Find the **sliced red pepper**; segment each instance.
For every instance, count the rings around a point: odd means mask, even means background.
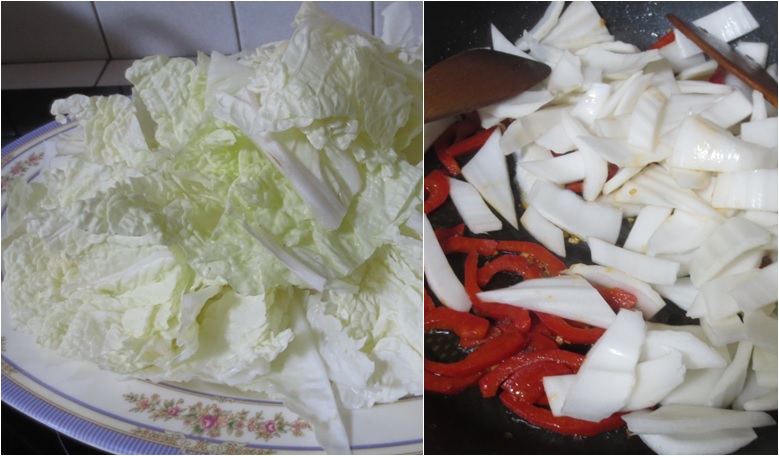
[[[424,203],[424,210],[425,214],[432,212],[440,207],[449,197],[450,186],[446,175],[443,171],[436,169],[429,173],[424,180],[424,186],[426,197]]]
[[[543,378],[549,376],[565,375],[574,373],[571,368],[561,363],[550,361],[543,361],[521,367],[516,370],[502,383],[501,387],[504,391],[508,391],[516,399],[531,403],[548,403],[543,385]]]
[[[508,319],[512,322],[517,330],[523,333],[529,331],[531,323],[530,315],[528,310],[523,308],[501,303],[485,302],[479,299],[477,294],[482,291],[478,281],[478,258],[475,253],[470,253],[465,261],[465,288],[471,298],[475,314],[490,318],[494,320]]]
[[[469,253],[473,252],[485,256],[490,256],[496,254],[497,252],[498,241],[490,239],[483,239],[464,236],[454,236],[447,239],[441,243],[442,250],[447,254],[452,253]]]
[[[536,314],[543,324],[556,335],[560,337],[567,342],[573,344],[593,344],[600,338],[606,329],[595,327],[581,327],[573,325],[563,318],[553,315],[540,312],[536,312]]]
[[[546,276],[546,272],[536,263],[531,262],[528,258],[522,255],[512,254],[504,254],[491,259],[480,268],[478,274],[478,283],[480,287],[484,287],[491,281],[495,274],[502,272],[509,272],[521,276],[524,280],[542,277]]]
[[[726,77],[728,72],[726,68],[719,64],[716,69],[712,75],[709,79],[709,82],[719,84],[725,84]]]
[[[462,312],[446,307],[437,307],[430,311],[426,312],[424,319],[424,331],[439,330],[450,330],[454,332],[462,339],[483,339],[487,334],[490,324],[488,320],[467,312]]]
[[[535,351],[552,350],[560,348],[555,339],[555,335],[550,331],[541,325],[536,324],[528,333],[528,344],[526,347],[526,351],[531,352]],[[539,330],[539,328],[543,328],[543,330]]]
[[[465,224],[459,224],[448,228],[438,228],[434,230],[436,237],[440,244],[443,244],[446,240],[456,236],[463,236],[465,231]]]
[[[493,133],[495,129],[495,127],[489,129],[480,131],[467,138],[453,144],[447,148],[446,153],[450,156],[457,157],[478,151],[486,142]]]
[[[557,417],[553,415],[549,409],[536,406],[531,403],[517,399],[507,392],[502,392],[499,397],[502,403],[511,411],[530,424],[546,429],[552,430],[565,435],[581,436],[585,437],[594,436],[604,432],[620,428],[625,425],[621,414],[615,414],[598,422],[592,422],[564,416]]]
[[[482,129],[480,121],[476,118],[466,118],[457,122],[454,126],[454,132],[451,144],[456,144],[466,139]]]
[[[448,175],[454,177],[460,175],[461,169],[455,158],[447,154],[446,149],[454,142],[456,131],[458,127],[458,122],[451,125],[434,141],[433,146],[436,157],[443,166]]]
[[[594,285],[594,287],[611,307],[616,310],[621,308],[630,309],[636,305],[638,300],[636,296],[632,293],[623,289],[615,287],[607,287],[599,285]]]
[[[522,332],[516,326],[515,322],[509,319],[505,318],[496,321],[491,325],[485,338],[481,340],[475,339],[461,339],[460,346],[464,348],[470,348],[478,346],[484,343],[488,339],[492,339],[507,334]]]
[[[492,397],[496,395],[501,384],[514,372],[519,368],[541,362],[555,362],[565,365],[570,368],[572,372],[577,372],[585,356],[557,348],[555,349],[520,353],[506,359],[496,367],[481,378],[479,382],[481,392],[484,397]]]
[[[564,186],[565,188],[579,194],[583,194],[583,181],[579,181],[575,182],[569,183]]]
[[[461,377],[455,377],[441,376],[425,370],[424,377],[424,387],[426,391],[450,395],[455,395],[460,393],[469,387],[476,385],[482,373],[478,372],[469,376]]]
[[[445,363],[437,362],[425,359],[425,369],[435,374],[454,377],[460,377],[469,376],[486,369],[501,362],[505,358],[515,354],[524,347],[527,341],[523,334],[519,333],[507,334],[488,340],[466,356],[463,360],[451,363]]]
[[[426,289],[424,291],[424,310],[425,314],[430,311],[436,308],[435,304],[433,300]]]
[[[648,49],[659,49],[666,46],[671,43],[675,41],[675,35],[673,30],[671,30],[661,37],[654,43]]]
[[[546,269],[549,276],[557,276],[567,268],[564,262],[544,247],[542,245],[532,242],[503,240],[505,241],[498,241],[498,250],[527,254],[533,259]]]

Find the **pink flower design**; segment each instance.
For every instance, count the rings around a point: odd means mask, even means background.
[[[266,433],[271,434],[272,434],[276,433],[277,429],[277,424],[275,420],[267,420],[264,424],[263,426]]]
[[[181,410],[178,406],[174,406],[168,410],[167,415],[170,417],[174,417],[178,416],[181,411]]]
[[[254,421],[250,421],[248,425],[247,426],[247,430],[250,432],[255,432],[257,429],[257,423]]]
[[[144,398],[145,399],[140,399],[137,404],[137,407],[141,410],[145,410],[149,408],[150,406],[150,402],[149,400]]]
[[[199,418],[199,424],[201,428],[205,430],[209,430],[216,426],[217,422],[217,417],[213,415],[204,415]]]

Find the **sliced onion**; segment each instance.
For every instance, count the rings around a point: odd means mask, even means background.
[[[491,41],[493,50],[529,59],[534,60],[530,55],[516,47],[515,45],[502,34],[494,24],[491,24]]]
[[[689,277],[681,277],[672,285],[664,285],[654,284],[652,286],[662,297],[671,301],[683,310],[688,310],[699,292],[698,288],[693,285]]]
[[[735,46],[735,50],[754,61],[764,68],[766,67],[769,50],[768,43],[740,41]]]
[[[746,329],[744,324],[738,315],[730,315],[730,316],[717,320],[705,318],[700,318],[700,324],[710,341],[716,346],[722,347],[732,343],[746,339]]]
[[[754,345],[765,349],[774,353],[778,353],[777,344],[777,319],[767,315],[761,310],[754,310],[746,312],[743,319],[749,339]]]
[[[742,217],[734,217],[727,220],[712,231],[693,255],[690,266],[690,276],[694,285],[699,286],[716,276],[732,262],[748,251],[761,247],[771,242],[771,234],[762,227]]]
[[[754,344],[749,341],[741,340],[738,344],[734,357],[721,376],[710,393],[709,397],[704,405],[712,407],[729,407],[738,395],[744,386]]]
[[[753,429],[734,429],[714,431],[691,435],[678,434],[674,435],[666,434],[639,434],[640,439],[651,449],[658,454],[686,454],[690,455],[697,454],[727,454],[732,453],[757,439],[757,435]]]
[[[585,177],[583,156],[581,152],[572,152],[545,160],[525,161],[517,165],[537,176],[554,183],[562,185],[573,182],[581,181]]]
[[[477,189],[484,199],[490,205],[514,228],[518,227],[516,211],[506,160],[500,146],[501,131],[497,128],[481,148],[462,169],[462,176]]]
[[[741,124],[741,139],[748,142],[770,148],[776,148],[779,135],[779,125],[777,122],[777,117],[764,118],[760,120],[754,119],[754,113],[753,118],[750,122],[745,122]]]
[[[662,284],[669,285],[675,283],[680,266],[678,262],[656,257],[653,257],[619,247],[596,238],[587,238],[593,262],[602,266],[611,267],[645,282],[653,284]]]
[[[545,393],[549,403],[550,410],[554,416],[562,416],[562,408],[569,389],[573,384],[576,378],[576,374],[571,374],[567,375],[549,376],[543,378],[543,384]]]
[[[533,186],[527,198],[528,204],[534,208],[547,219],[562,229],[583,239],[590,237],[596,237],[612,243],[617,241],[622,222],[622,216],[621,211],[596,202],[587,202],[573,192],[559,187],[547,181],[539,180]]]
[[[573,275],[578,275],[584,278],[591,283],[611,288],[619,288],[629,292],[637,298],[636,309],[641,311],[646,319],[650,319],[661,309],[665,306],[665,303],[658,293],[653,290],[648,284],[631,276],[612,268],[595,265],[575,264],[563,273]]]
[[[631,228],[627,238],[623,244],[623,248],[645,254],[648,250],[648,244],[649,240],[662,223],[670,216],[672,211],[670,208],[653,206],[647,206],[642,209]]]
[[[575,51],[596,43],[613,41],[614,37],[609,34],[604,22],[591,2],[574,2],[569,4],[560,16],[556,24],[542,40],[543,43],[559,48]]]
[[[622,410],[627,411],[639,410],[655,406],[675,388],[683,382],[686,369],[680,353],[675,351],[669,351],[661,356],[637,364],[635,372],[635,384],[626,404]]]
[[[547,90],[530,90],[522,93],[505,101],[479,109],[481,119],[483,128],[490,128],[506,118],[520,118],[534,112],[554,99],[554,96]],[[491,119],[488,123],[485,119]]]
[[[779,290],[779,263],[773,263],[760,269],[745,281],[729,291],[729,295],[735,300],[739,308],[743,311],[755,310],[766,305],[777,301],[779,298],[777,290]]]
[[[538,40],[545,38],[557,23],[563,10],[565,5],[565,1],[552,1],[545,11],[544,15],[542,17],[534,26],[530,31],[526,31],[520,39],[515,43],[520,49],[527,50],[527,44],[524,40],[528,37]]]
[[[497,302],[555,315],[567,319],[603,328],[609,327],[615,318],[615,314],[598,292],[583,278],[576,276],[561,276],[557,277],[543,278],[525,281],[506,288],[486,291],[478,293],[479,299],[489,302]]]
[[[642,360],[649,360],[661,357],[670,352],[679,353],[687,369],[697,369],[726,367],[728,362],[718,351],[689,331],[673,329],[662,330],[650,329],[647,333],[642,350]]]
[[[450,192],[450,196],[459,214],[470,231],[477,234],[500,230],[502,227],[502,222],[490,209],[474,186],[467,182],[448,177]]]
[[[651,255],[688,252],[698,248],[714,229],[721,224],[719,220],[688,213],[684,211],[677,210],[664,221],[651,236],[647,244],[647,253]]]
[[[630,431],[639,434],[698,434],[731,429],[741,429],[768,426],[776,423],[769,414],[761,412],[747,412],[710,407],[676,404],[663,406],[648,413],[642,413],[628,414],[623,417]]]
[[[622,409],[626,404],[635,382],[635,370],[646,329],[646,325],[640,312],[622,309],[613,322],[600,338],[589,350],[577,374],[574,382],[568,391],[561,411],[563,415],[590,421],[599,421]]]
[[[470,310],[472,304],[470,298],[451,267],[437,239],[434,231],[426,215],[424,221],[423,243],[424,247],[424,263],[425,279],[431,290],[443,305],[459,311],[466,312]]]
[[[520,219],[520,223],[528,232],[532,236],[548,249],[552,252],[561,257],[566,257],[565,238],[562,230],[547,220],[532,207],[528,207],[524,212]]]
[[[705,119],[722,128],[728,129],[749,117],[752,112],[752,105],[751,100],[746,97],[742,91],[735,90],[701,113],[701,118]]]

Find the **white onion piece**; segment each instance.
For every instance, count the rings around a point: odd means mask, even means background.
[[[582,64],[603,69],[604,78],[616,79],[630,75],[641,70],[648,64],[662,58],[658,50],[654,49],[642,52],[626,54],[615,52],[611,52],[601,48],[593,46],[586,49],[581,55]]]
[[[760,120],[753,119],[749,122],[745,122],[741,124],[741,139],[748,142],[770,148],[776,148],[779,135],[779,125],[777,122],[777,117],[771,117]]]
[[[630,167],[620,168],[615,175],[605,183],[602,192],[605,195],[609,195],[621,187],[625,183],[642,171],[643,167],[637,167]]]
[[[682,81],[678,81],[677,85],[680,93],[691,94],[703,94],[726,95],[734,91],[732,88],[723,84],[714,83],[707,81],[686,80]]]
[[[646,324],[640,312],[621,309],[612,323],[600,338],[589,350],[567,394],[561,411],[563,415],[590,421],[599,421],[622,409],[626,404],[635,382],[635,370],[646,329]]]
[[[523,50],[528,50],[529,48],[525,40],[529,37],[538,40],[545,38],[557,23],[563,10],[565,5],[565,1],[552,1],[545,11],[544,15],[542,17],[533,27],[530,31],[526,31],[520,39],[515,43],[517,47]]]
[[[623,411],[634,411],[654,406],[676,387],[683,382],[686,369],[682,361],[682,355],[675,351],[669,351],[662,356],[646,361],[638,363],[636,367],[636,382],[624,408]]]
[[[615,164],[620,167],[639,167],[660,160],[665,157],[659,157],[649,152],[648,150],[642,149],[628,143],[626,140],[593,136],[581,136],[574,139],[575,143],[580,150],[586,150],[598,155],[607,161]]]
[[[623,416],[629,431],[639,434],[698,434],[731,429],[741,429],[775,425],[774,419],[769,414],[761,412],[750,412],[692,405],[672,404],[663,406],[648,413],[633,413]]]
[[[640,439],[653,451],[658,454],[674,455],[679,454],[691,455],[698,454],[704,455],[713,454],[727,454],[732,453],[757,439],[757,435],[752,428],[744,429],[730,429],[689,435],[679,434],[674,435],[668,434],[639,434]]]
[[[700,369],[722,367],[726,367],[729,363],[718,351],[689,331],[671,329],[667,330],[656,330],[650,329],[647,333],[642,350],[641,361],[650,360],[664,356],[670,352],[679,353],[687,369]]]
[[[652,256],[673,253],[679,253],[691,251],[699,247],[712,231],[722,224],[720,220],[689,213],[681,210],[677,210],[661,224],[649,239],[647,245],[647,253]]]
[[[678,51],[680,56],[684,58],[689,58],[695,56],[702,56],[703,51],[691,40],[684,35],[679,29],[674,28],[674,46]]]
[[[760,269],[745,281],[729,291],[729,295],[735,300],[739,308],[743,311],[755,310],[766,305],[777,301],[779,297],[777,291],[779,288],[779,263],[773,263]]]
[[[472,304],[470,298],[451,267],[436,237],[433,229],[426,215],[424,221],[423,243],[424,247],[424,263],[425,279],[431,290],[443,305],[459,311],[466,312],[470,310]]]
[[[580,181],[585,178],[583,157],[581,152],[575,151],[567,154],[544,160],[524,161],[517,164],[519,166],[538,177],[560,185]]]
[[[564,274],[578,275],[584,278],[589,282],[598,285],[610,288],[619,288],[628,291],[638,299],[634,309],[640,310],[646,319],[652,318],[657,312],[665,306],[665,302],[660,295],[644,282],[615,269],[596,265],[575,264],[565,271]]]
[[[727,95],[700,114],[702,118],[710,121],[719,127],[727,129],[732,127],[750,116],[752,112],[752,104],[750,99],[743,92],[736,90]]]
[[[591,2],[571,2],[560,16],[557,23],[541,41],[546,44],[557,48],[575,51],[597,43],[613,41],[614,37],[609,34],[604,22]]]
[[[699,64],[705,61],[705,57],[700,51],[692,55],[685,55],[685,54],[678,44],[680,40],[675,38],[675,42],[670,45],[665,46],[659,49],[660,54],[670,63],[675,73],[679,73],[685,69]]]
[[[730,4],[712,13],[693,21],[694,24],[702,28],[723,41],[728,42],[741,37],[758,28],[759,24],[743,3],[739,1]]]
[[[699,292],[698,288],[693,285],[688,277],[681,277],[672,285],[660,285],[658,284],[652,285],[653,289],[659,293],[662,297],[671,301],[683,310],[688,310]]]
[[[779,197],[776,190],[779,183],[779,177],[776,169],[754,169],[756,170],[741,171],[718,174],[715,184],[711,203],[714,208],[768,211],[776,212],[779,208]]]
[[[653,257],[619,247],[596,238],[587,238],[593,262],[600,265],[613,268],[651,284],[672,284],[676,281],[678,272],[680,266],[678,262],[656,257]]]
[[[779,362],[775,352],[758,346],[755,346],[753,350],[752,363],[752,369],[756,376],[756,382],[761,386],[775,388],[777,387],[777,372],[779,368],[777,365]]]
[[[611,95],[611,85],[603,83],[592,83],[581,99],[575,105],[571,113],[574,116],[587,124],[592,124],[598,118],[604,115],[603,111]]]
[[[543,381],[544,390],[549,403],[550,410],[554,416],[562,416],[562,409],[568,391],[576,378],[576,374],[571,374],[567,375],[549,376],[543,378],[542,383]]]
[[[713,320],[706,318],[701,318],[700,323],[701,327],[704,331],[711,342],[716,346],[725,346],[729,344],[746,339],[746,329],[744,324],[738,315],[731,315],[718,320]]]
[[[496,125],[504,119],[509,118],[520,118],[536,111],[540,108],[554,99],[554,96],[547,90],[530,90],[503,101],[483,108],[478,111],[482,120],[482,126],[486,129]],[[485,119],[491,119],[486,122]]]
[[[529,59],[534,60],[530,55],[516,47],[515,45],[502,34],[494,24],[491,24],[491,41],[493,50]]]
[[[549,150],[535,144],[532,144],[518,152],[514,153],[516,163],[515,170],[515,179],[520,191],[520,200],[527,202],[527,196],[538,178],[533,174],[521,167],[520,163],[537,160],[542,160],[551,159],[553,156]]]
[[[639,99],[632,114],[632,123],[627,138],[628,143],[646,151],[652,151],[655,146],[659,129],[659,122],[661,118],[661,114],[667,98],[658,90],[650,86]]]
[[[769,316],[760,310],[754,310],[745,313],[743,320],[749,339],[754,345],[775,353],[778,353],[777,344],[777,319]]]
[[[562,107],[547,107],[526,116],[520,119],[515,119],[509,126],[503,134],[500,142],[501,148],[506,156],[516,152],[535,141],[550,129],[560,123],[560,119],[561,113],[570,108]]]
[[[626,140],[629,129],[633,118],[628,114],[624,115],[598,119],[594,122],[593,127],[599,137],[608,138],[621,139]]]
[[[662,405],[675,404],[682,404],[703,406],[707,400],[710,392],[713,388],[725,370],[724,366],[723,368],[715,368],[688,370],[685,375],[685,379],[683,383],[666,396],[661,402]]]
[[[767,43],[757,42],[752,42],[740,41],[735,46],[736,51],[751,59],[764,68],[766,67],[769,50],[769,47]]]
[[[566,51],[562,55],[558,62],[553,68],[548,80],[548,90],[552,93],[559,96],[573,91],[583,86],[584,78],[581,68],[582,66],[580,58]]]
[[[742,340],[738,342],[736,352],[730,364],[728,365],[710,393],[709,397],[704,405],[712,407],[729,407],[735,399],[744,386],[754,344],[749,341]]]
[[[676,183],[680,188],[697,190],[706,189],[711,183],[712,172],[678,168],[670,168],[670,173]]]
[[[449,195],[459,214],[470,231],[477,234],[500,230],[502,227],[502,222],[490,209],[474,186],[467,182],[462,181],[458,179],[447,177],[449,183],[450,191]]]
[[[670,208],[653,206],[646,206],[641,210],[629,232],[628,236],[623,245],[623,248],[642,253],[646,253],[648,249],[648,244],[649,240],[662,223],[670,216],[672,211]]]
[[[571,139],[567,134],[563,125],[561,124],[557,124],[551,128],[544,134],[536,140],[536,144],[537,144],[559,154],[569,152],[575,149],[573,141]]]
[[[528,207],[524,212],[520,219],[520,223],[528,232],[532,236],[553,253],[564,258],[566,255],[565,240],[563,231],[559,228],[547,220],[532,207]]]
[[[744,388],[735,399],[732,406],[734,410],[740,410],[763,411],[776,410],[777,406],[777,388],[762,386],[757,383],[757,377],[754,371],[750,370],[748,373]]]
[[[584,161],[585,176],[582,189],[582,197],[585,201],[590,202],[595,201],[600,195],[603,187],[608,177],[608,162],[604,159],[596,152],[590,149],[580,148]]]
[[[693,255],[690,266],[690,276],[694,285],[699,286],[716,276],[732,262],[748,251],[767,245],[772,239],[770,233],[764,228],[742,217],[734,217],[727,220],[712,231]]]
[[[739,171],[766,168],[775,168],[777,164],[776,152],[772,153],[770,149],[746,142],[734,136],[728,131],[698,116],[693,116],[686,119],[681,126],[674,148],[674,152],[670,159],[670,165],[683,168],[719,172]]]
[[[716,70],[718,65],[716,61],[708,60],[696,65],[685,69],[677,76],[681,80],[707,80],[713,75]]]
[[[537,180],[526,198],[528,203],[547,219],[562,229],[583,239],[594,237],[613,243],[617,240],[622,222],[622,214],[620,210],[595,202],[586,202],[574,192],[559,187],[547,181]]]
[[[640,172],[614,192],[614,197],[616,201],[624,203],[661,206],[679,209],[703,216],[718,218],[723,217],[697,194],[691,190],[678,187],[669,172],[655,164],[647,166]]]
[[[557,276],[559,277],[540,278],[521,282],[506,288],[486,291],[476,294],[481,299],[488,302],[497,302],[555,315],[567,319],[603,328],[607,328],[615,320],[615,314],[598,292],[583,278],[576,276]]]
[[[750,121],[759,121],[768,118],[768,108],[764,97],[762,93],[757,90],[752,90],[752,97],[753,111],[751,116]]]
[[[670,96],[667,101],[663,118],[663,122],[660,128],[660,134],[662,135],[680,127],[685,120],[690,116],[698,114],[714,104],[722,96],[717,94],[697,94],[677,93]]]
[[[502,151],[499,144],[501,135],[500,129],[496,129],[481,148],[462,169],[462,176],[477,189],[487,203],[491,205],[512,227],[518,228],[517,218],[507,165],[505,156]]]
[[[741,284],[754,274],[754,269],[749,271],[733,274],[721,275],[707,282],[700,287],[700,296],[702,299],[695,301],[701,305],[695,305],[687,312],[687,316],[695,318],[705,317],[711,320],[718,320],[736,314],[740,310],[737,303],[734,298],[730,296],[729,291]]]

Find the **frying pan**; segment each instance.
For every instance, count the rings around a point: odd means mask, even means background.
[[[483,399],[476,387],[456,396],[446,396],[430,393],[425,394],[425,454],[653,454],[637,437],[628,437],[624,429],[588,438],[574,438],[531,427],[509,412],[497,398]],[[425,2],[425,67],[430,66],[461,51],[491,45],[490,25],[494,24],[509,40],[514,41],[540,20],[549,2]],[[593,2],[615,39],[634,44],[644,50],[672,28],[664,16],[668,13],[673,13],[684,20],[691,21],[725,6],[725,2]],[[777,62],[777,2],[744,2],[761,24],[760,28],[741,40],[767,42],[770,46],[768,64]],[[462,355],[458,350],[455,337],[440,333],[425,335],[426,356],[440,360],[453,360]],[[735,454],[777,454],[777,426],[756,429],[759,438]],[[461,222],[452,204],[448,203],[429,217],[435,227],[451,226]],[[683,312],[670,304],[653,320],[673,324],[690,323]],[[566,263],[589,262],[589,255],[586,246],[575,247],[568,243]],[[526,232],[505,228],[494,237],[533,240]],[[440,166],[434,154],[428,153],[425,158],[426,173]],[[626,222],[619,242],[623,242],[629,228]]]

